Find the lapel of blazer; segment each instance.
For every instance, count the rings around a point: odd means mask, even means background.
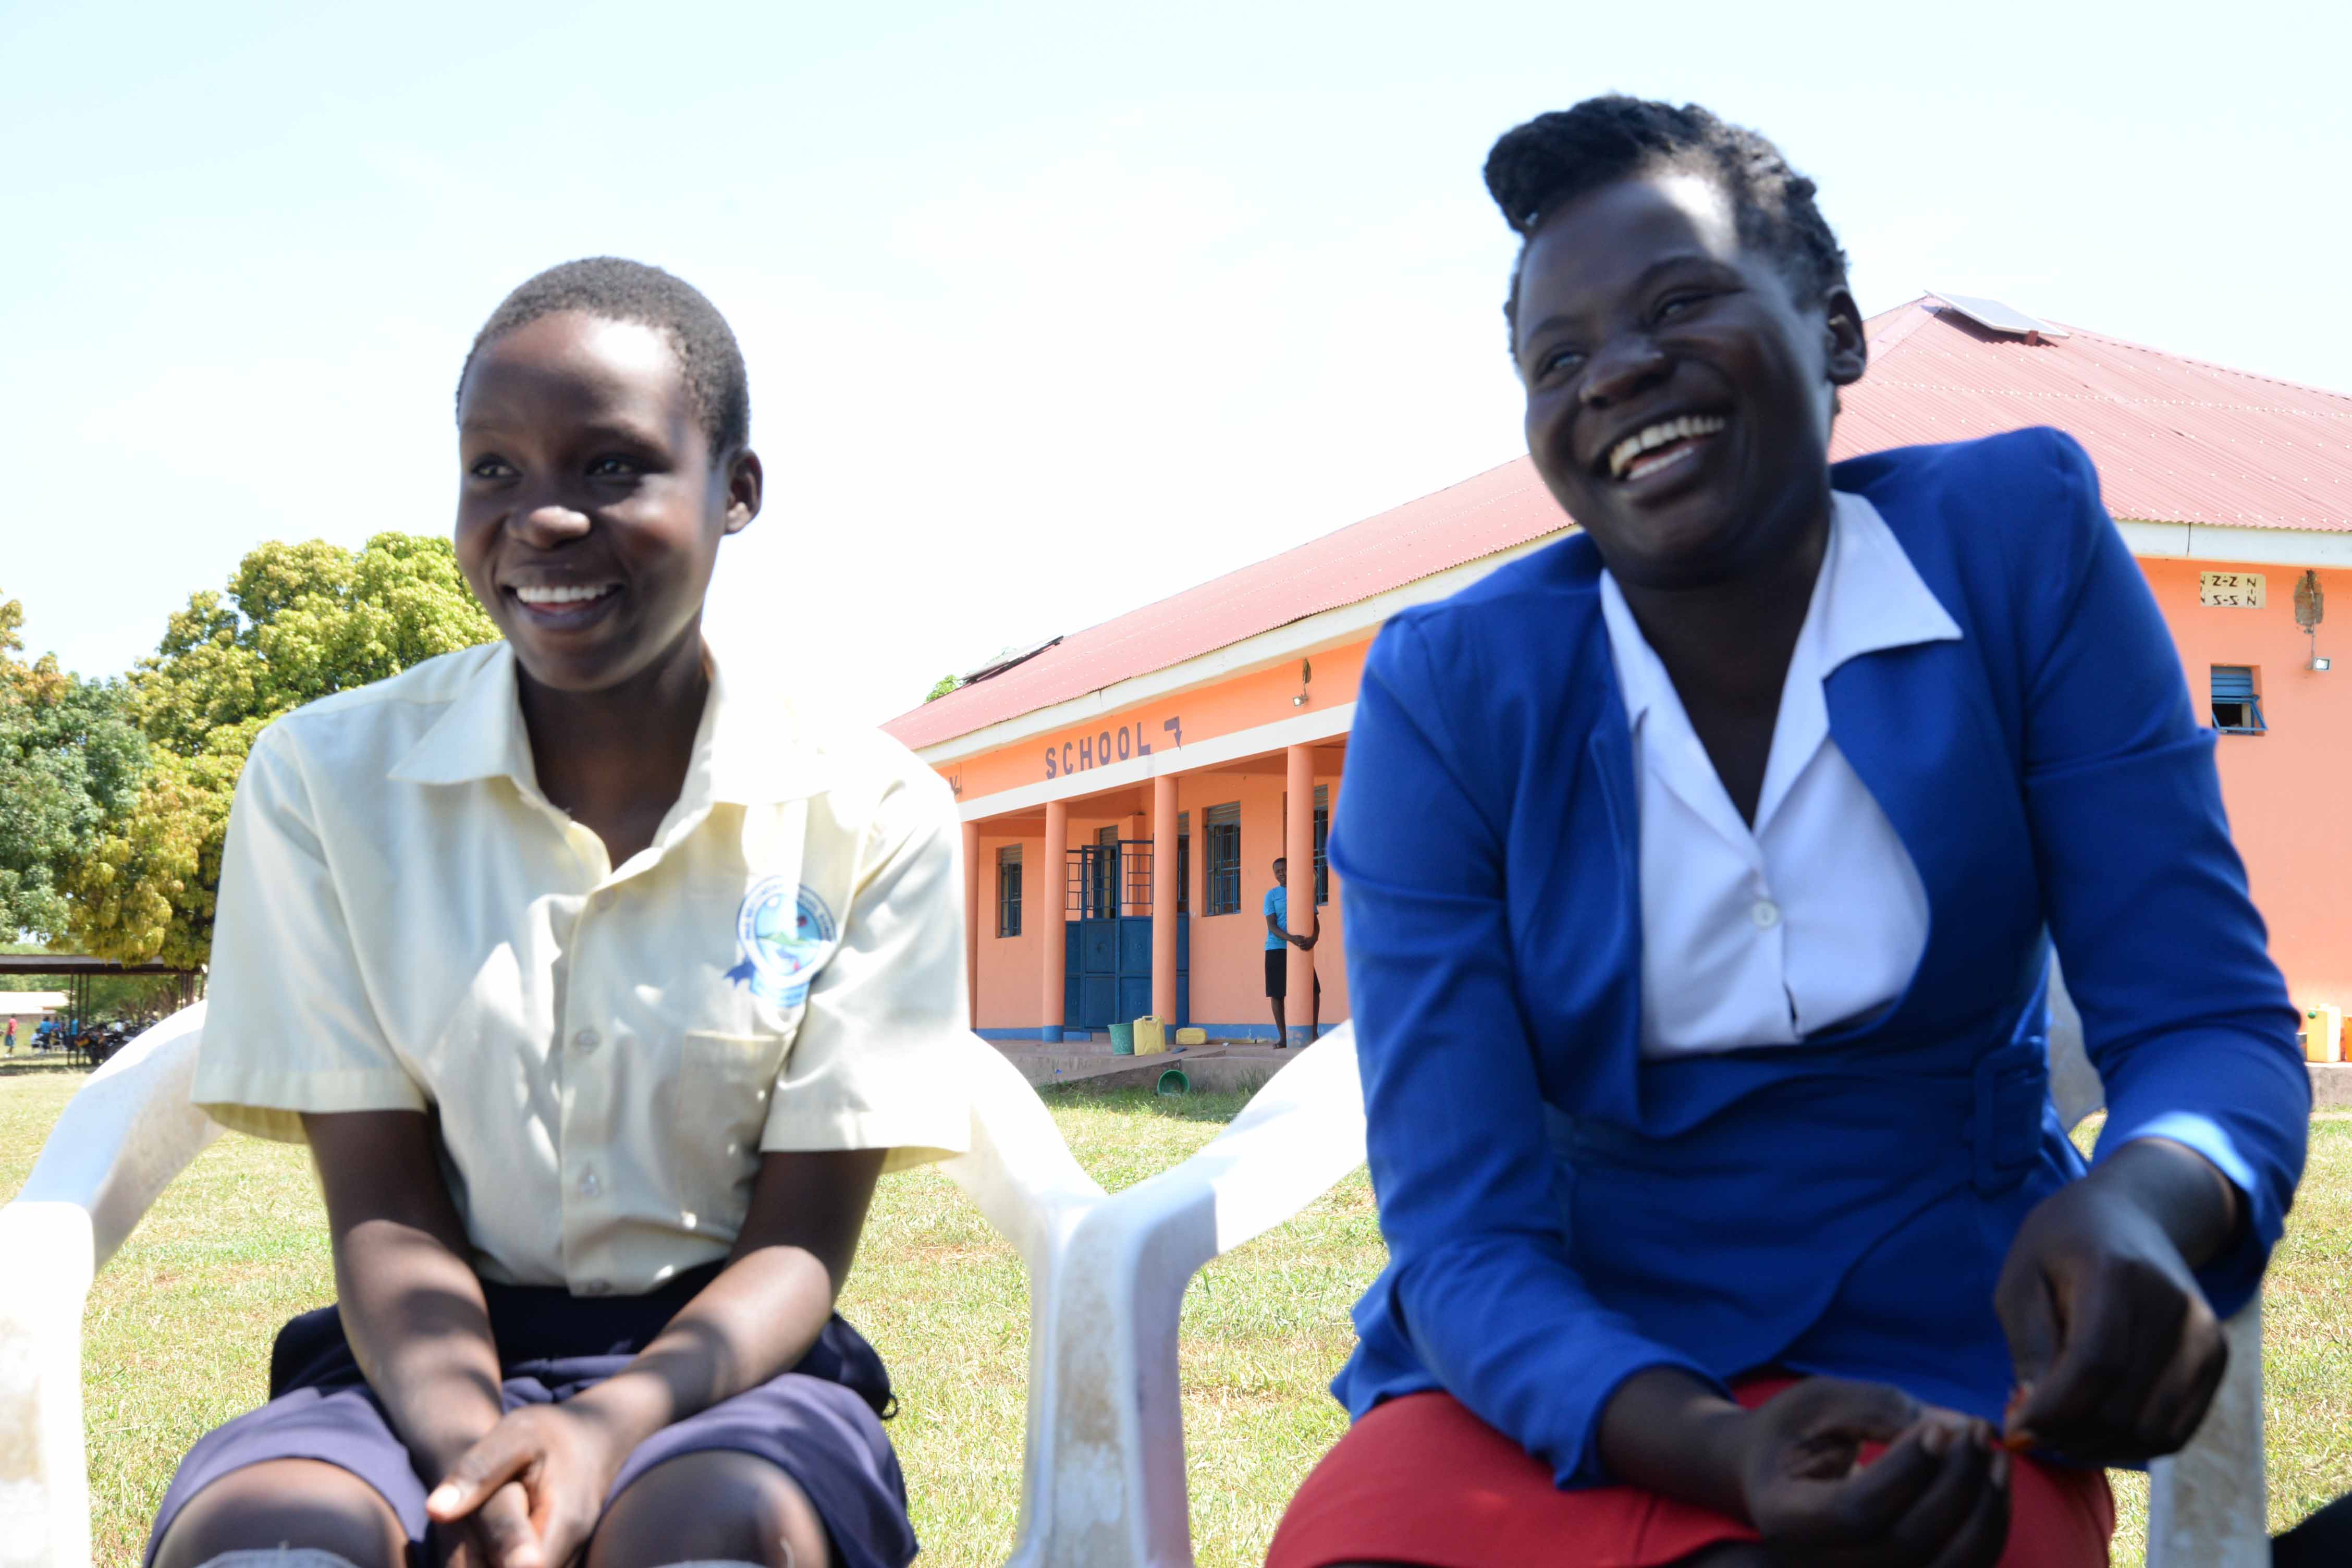
[[[1930,923],[1925,952],[1907,989],[1875,1027],[1950,1023],[1984,1015],[2010,1000],[2021,934],[2040,921],[2031,837],[2010,753],[1969,640],[1980,634],[1956,612],[1964,638],[1887,649],[1850,659],[1824,682],[1832,738],[1881,807],[1911,857],[1927,896]]]
[[[1586,1104],[1592,1111],[1629,1123],[1639,1123],[1642,1111],[1640,1040],[1643,942],[1640,901],[1639,793],[1628,718],[1612,654],[1596,604],[1588,630],[1605,677],[1585,749],[1585,763],[1601,803],[1606,851],[1587,867],[1592,901],[1602,921],[1591,929],[1612,933],[1614,983],[1621,991],[1611,1012],[1624,1022],[1615,1040],[1595,1041],[1592,1070],[1586,1083]]]

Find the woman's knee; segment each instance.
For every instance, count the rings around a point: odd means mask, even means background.
[[[740,1561],[776,1568],[828,1568],[833,1559],[824,1524],[803,1491],[780,1468],[757,1456],[730,1450],[706,1450],[681,1455],[649,1468],[613,1500],[591,1542],[587,1568],[649,1568],[699,1560]]]
[[[183,1506],[158,1546],[155,1568],[197,1568],[228,1553],[292,1548],[331,1553],[361,1568],[402,1568],[407,1551],[405,1532],[389,1504],[371,1486],[342,1468],[314,1459],[281,1459],[244,1467],[207,1485]]]

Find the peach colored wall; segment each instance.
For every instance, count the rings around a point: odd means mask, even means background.
[[[983,824],[981,845],[982,868],[976,993],[979,1028],[1034,1027],[1038,1021],[1043,951],[1041,936],[1043,897],[1039,882],[1045,847],[1042,835],[1023,839],[991,836]],[[1023,852],[1023,933],[1013,937],[997,936],[996,872],[997,850],[1017,845]]]
[[[2210,669],[2216,664],[2254,667],[2267,733],[2218,736],[2218,763],[2232,832],[2247,867],[2252,894],[2269,925],[2272,951],[2299,1006],[2323,1002],[2352,1005],[2352,816],[2344,807],[2344,767],[2352,758],[2352,574],[2321,572],[2321,586],[2347,595],[2318,628],[2318,651],[2340,656],[2336,668],[2323,673],[2306,668],[2312,647],[2294,617],[2294,590],[2302,572],[2291,567],[2151,560],[2140,563],[2172,631],[2200,716],[2210,721]],[[2259,609],[2209,607],[2199,604],[2200,574],[2208,571],[2261,572],[2266,579],[2266,605]]]
[[[1191,1010],[1193,1020],[1205,1025],[1254,1025],[1271,1029],[1272,1015],[1265,992],[1263,960],[1265,934],[1262,900],[1273,885],[1271,861],[1284,854],[1284,779],[1277,774],[1187,774],[1179,779],[1180,808],[1192,814],[1192,854],[1203,853],[1202,823],[1208,806],[1231,803],[1241,805],[1241,908],[1234,914],[1203,917],[1195,908],[1191,936]],[[1322,1022],[1331,1024],[1349,1016],[1336,885],[1332,901],[1322,908],[1322,935],[1314,952],[1316,972],[1323,985]],[[1286,1005],[1292,1024],[1303,1025],[1308,1015],[1303,1003]],[[1301,869],[1293,881],[1301,889],[1311,887],[1311,869]],[[1338,778],[1318,775],[1317,782],[1328,787],[1336,805]]]
[[[1271,860],[1282,853],[1284,780],[1279,775],[1199,773],[1178,777],[1178,810],[1190,815],[1192,875],[1191,1017],[1199,1024],[1272,1026],[1270,1010],[1263,994],[1264,895],[1272,885]],[[990,833],[983,823],[981,840],[981,928],[977,977],[979,1028],[1032,1028],[1038,1025],[1045,900],[1062,892],[1060,882],[1047,879],[1045,846],[1041,837],[1016,837]],[[1208,918],[1200,913],[1205,812],[1210,806],[1238,802],[1242,819],[1241,910]],[[1335,877],[1333,901],[1323,908],[1323,936],[1314,954],[1324,989],[1323,1022],[1329,1024],[1349,1016]],[[1024,853],[1024,931],[1017,937],[997,936],[996,851],[1016,843]],[[1149,837],[1147,818],[1090,812],[1082,801],[1071,804],[1067,848],[1091,842],[1101,827],[1117,825],[1125,837]],[[1318,773],[1318,781],[1337,801],[1339,778]]]
[[[2270,927],[2272,950],[2299,1005],[2327,1002],[2352,1008],[2352,813],[2339,805],[2343,768],[2352,761],[2352,574],[2320,574],[2347,596],[2319,631],[2318,648],[2346,660],[2328,673],[2306,669],[2311,646],[2293,617],[2297,568],[2144,559],[2140,563],[2172,631],[2200,716],[2208,716],[2211,665],[2253,666],[2269,731],[2261,736],[2219,736],[2219,765],[2226,805],[2255,900]],[[1275,773],[1180,775],[1179,809],[1190,814],[1197,896],[1206,807],[1238,801],[1243,826],[1242,909],[1236,915],[1203,917],[1196,900],[1192,914],[1192,1017],[1211,1025],[1270,1024],[1262,979],[1263,922],[1259,909],[1282,838],[1283,778]],[[983,827],[979,1012],[982,1027],[1028,1027],[1037,1024],[1041,840],[1024,844],[1024,936],[1008,940],[994,936],[994,848],[1010,841]],[[1089,726],[1092,740],[1126,725],[1131,742],[1161,735],[1165,719],[1178,717],[1188,742],[1293,716],[1298,666],[1291,662],[1221,684],[1140,706]],[[1057,777],[1062,746],[1075,746],[1076,729],[945,766],[966,798],[1042,781],[1051,744]],[[1311,693],[1318,706],[1352,700],[1368,643],[1315,655]],[[1316,955],[1327,1023],[1349,1016],[1336,892]],[[2206,607],[2198,602],[2200,572],[2258,571],[2265,576],[2266,605],[2260,609]],[[1071,844],[1083,843],[1112,820],[1129,837],[1149,837],[1145,817],[1089,816],[1084,801],[1071,803]],[[1318,776],[1336,798],[1339,779]]]
[[[1110,763],[1130,760],[1146,745],[1156,758],[1181,750],[1177,739],[1192,743],[1354,700],[1370,640],[1311,655],[1313,678],[1307,689],[1311,700],[1305,710],[1292,703],[1300,689],[1300,660],[1289,659],[1269,668],[1124,710],[1094,721],[942,765],[960,797],[968,800],[1066,776],[1079,776],[1103,765],[1102,752],[1108,751]]]

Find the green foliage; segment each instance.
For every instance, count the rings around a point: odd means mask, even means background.
[[[127,711],[125,689],[120,682],[91,681],[60,671],[53,655],[28,665],[13,657],[22,650],[20,603],[0,602],[0,939],[24,931],[48,941],[65,933],[68,921],[66,889],[77,863],[90,853],[102,832],[131,810],[147,764],[147,747]]]
[[[138,800],[77,862],[70,886],[70,936],[84,951],[129,962],[158,961],[189,969],[205,963],[229,805],[255,737],[270,721],[302,704],[390,677],[430,658],[494,639],[498,631],[459,575],[450,544],[442,539],[384,532],[356,553],[322,542],[262,544],[245,558],[223,592],[200,591],[172,618],[156,655],[142,660],[127,684],[127,707],[152,747],[152,767],[140,782]]]
[[[937,700],[957,689],[961,683],[960,678],[952,674],[943,677],[931,688],[924,699],[926,702]]]

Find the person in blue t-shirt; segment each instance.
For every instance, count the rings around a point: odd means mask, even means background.
[[[1313,930],[1306,935],[1292,934],[1287,928],[1286,860],[1278,858],[1272,863],[1276,885],[1265,893],[1263,907],[1267,931],[1265,951],[1265,993],[1271,1004],[1277,1049],[1288,1044],[1286,1016],[1286,945],[1294,945],[1310,952],[1319,939],[1319,910],[1312,920]],[[1320,977],[1315,979],[1310,1004],[1309,1040],[1313,1039],[1319,1027]]]

